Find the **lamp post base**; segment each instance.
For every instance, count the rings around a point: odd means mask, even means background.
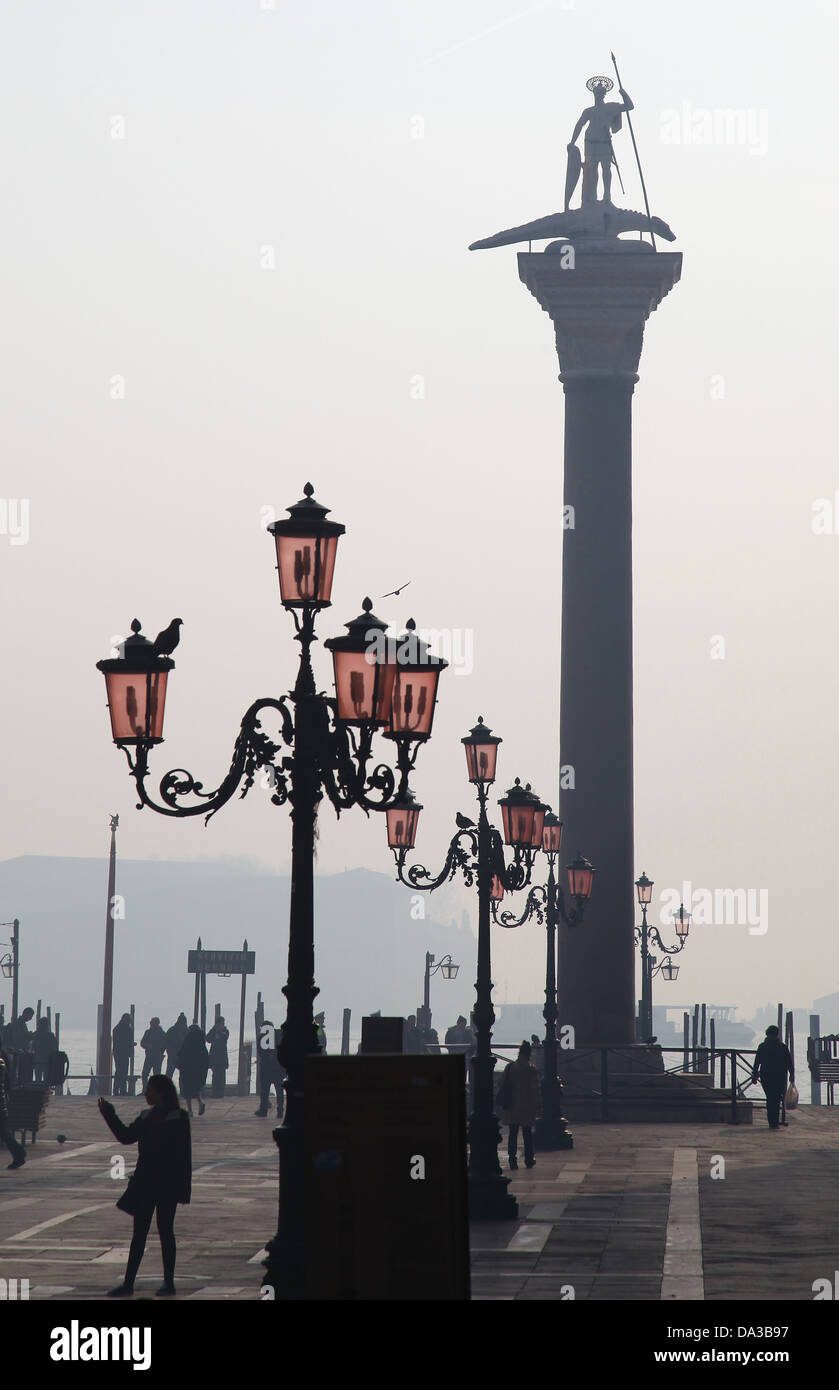
[[[534,1141],[536,1149],[541,1152],[573,1149],[573,1134],[567,1127],[567,1120],[561,1116],[552,1116],[539,1119],[534,1128]]]
[[[266,1245],[267,1257],[263,1262],[266,1272],[262,1282],[263,1290],[271,1289],[262,1296],[275,1300],[298,1301],[307,1299],[307,1267],[305,1235],[302,1205],[295,1204],[292,1210],[282,1210],[282,1184],[285,1177],[287,1196],[289,1189],[302,1194],[304,1181],[302,1136],[286,1122],[272,1131],[272,1136],[278,1148],[280,1157],[280,1197],[281,1211],[278,1231]]]
[[[468,1181],[468,1203],[470,1220],[517,1220],[519,1215],[517,1199],[508,1190],[510,1181],[500,1173],[496,1175],[476,1176],[470,1175]]]

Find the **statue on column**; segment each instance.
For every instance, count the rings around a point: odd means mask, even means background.
[[[646,212],[618,207],[611,200],[611,183],[613,166],[623,193],[624,188],[612,143],[612,135],[620,131],[625,113],[637,159],[637,148],[629,114],[636,108],[619,81],[620,102],[607,102],[605,98],[615,85],[608,76],[593,76],[585,83],[595,102],[581,113],[568,145],[564,211],[507,230],[472,244],[469,249],[484,249],[553,237],[564,238],[545,247],[546,252],[559,252],[567,249],[570,241],[581,250],[654,253],[656,235],[667,241],[675,241],[675,235],[665,221]],[[582,173],[581,205],[577,208],[568,208],[579,182]],[[649,234],[650,240],[620,240],[621,233]],[[576,142],[584,130],[584,159]],[[643,178],[639,162],[638,170],[643,190]],[[598,187],[602,183],[602,197],[598,198]]]
[[[585,109],[577,122],[568,147],[568,165],[565,194],[565,211],[578,182],[580,169],[580,154],[576,143],[583,129],[587,127],[584,141],[585,159],[583,166],[582,205],[586,206],[597,201],[598,172],[602,178],[604,202],[610,202],[611,167],[614,163],[620,179],[611,139],[621,129],[623,112],[630,112],[635,108],[627,93],[621,88],[622,103],[605,101],[605,96],[615,85],[607,76],[594,76],[587,81],[586,86],[594,95],[594,105]]]

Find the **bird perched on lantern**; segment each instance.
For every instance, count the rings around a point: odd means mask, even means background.
[[[169,656],[178,645],[180,638],[179,628],[184,620],[175,617],[166,628],[159,632],[153,644],[152,654],[156,656]]]

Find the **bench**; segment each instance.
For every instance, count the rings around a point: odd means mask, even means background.
[[[33,1145],[35,1143],[37,1131],[44,1126],[46,1109],[51,1093],[51,1087],[39,1083],[31,1082],[11,1089],[7,1094],[8,1128],[13,1133],[20,1133],[25,1145],[27,1131],[31,1133]]]

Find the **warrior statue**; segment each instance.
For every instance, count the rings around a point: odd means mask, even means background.
[[[584,207],[597,201],[598,170],[602,178],[604,202],[610,202],[611,166],[617,163],[612,146],[611,135],[621,129],[623,112],[631,112],[635,107],[626,92],[621,88],[622,103],[605,101],[605,96],[613,87],[613,81],[607,76],[593,76],[585,84],[594,97],[594,105],[585,109],[576,124],[568,148],[568,164],[565,194],[565,210],[579,180],[580,156],[576,143],[582,130],[587,127],[584,141],[585,157],[583,168],[582,203]]]
[[[615,84],[606,76],[593,76],[585,84],[594,97],[594,104],[583,111],[574,128],[568,150],[564,210],[506,230],[471,244],[470,249],[484,249],[554,237],[561,238],[545,248],[548,253],[561,253],[571,240],[580,249],[599,252],[655,252],[655,236],[671,242],[676,237],[665,221],[651,214],[630,114],[635,107],[622,85],[613,55],[621,102],[606,102],[605,97]],[[611,198],[611,181],[613,164],[623,192],[623,184],[612,146],[612,135],[621,130],[624,113],[632,140],[645,207],[644,212],[615,206]],[[582,173],[581,207],[571,209],[569,205]],[[584,129],[584,160],[576,143]],[[620,239],[627,233],[637,233],[641,240],[630,241]],[[602,182],[602,198],[597,197],[599,182]],[[644,234],[650,236],[649,244],[643,240]]]

